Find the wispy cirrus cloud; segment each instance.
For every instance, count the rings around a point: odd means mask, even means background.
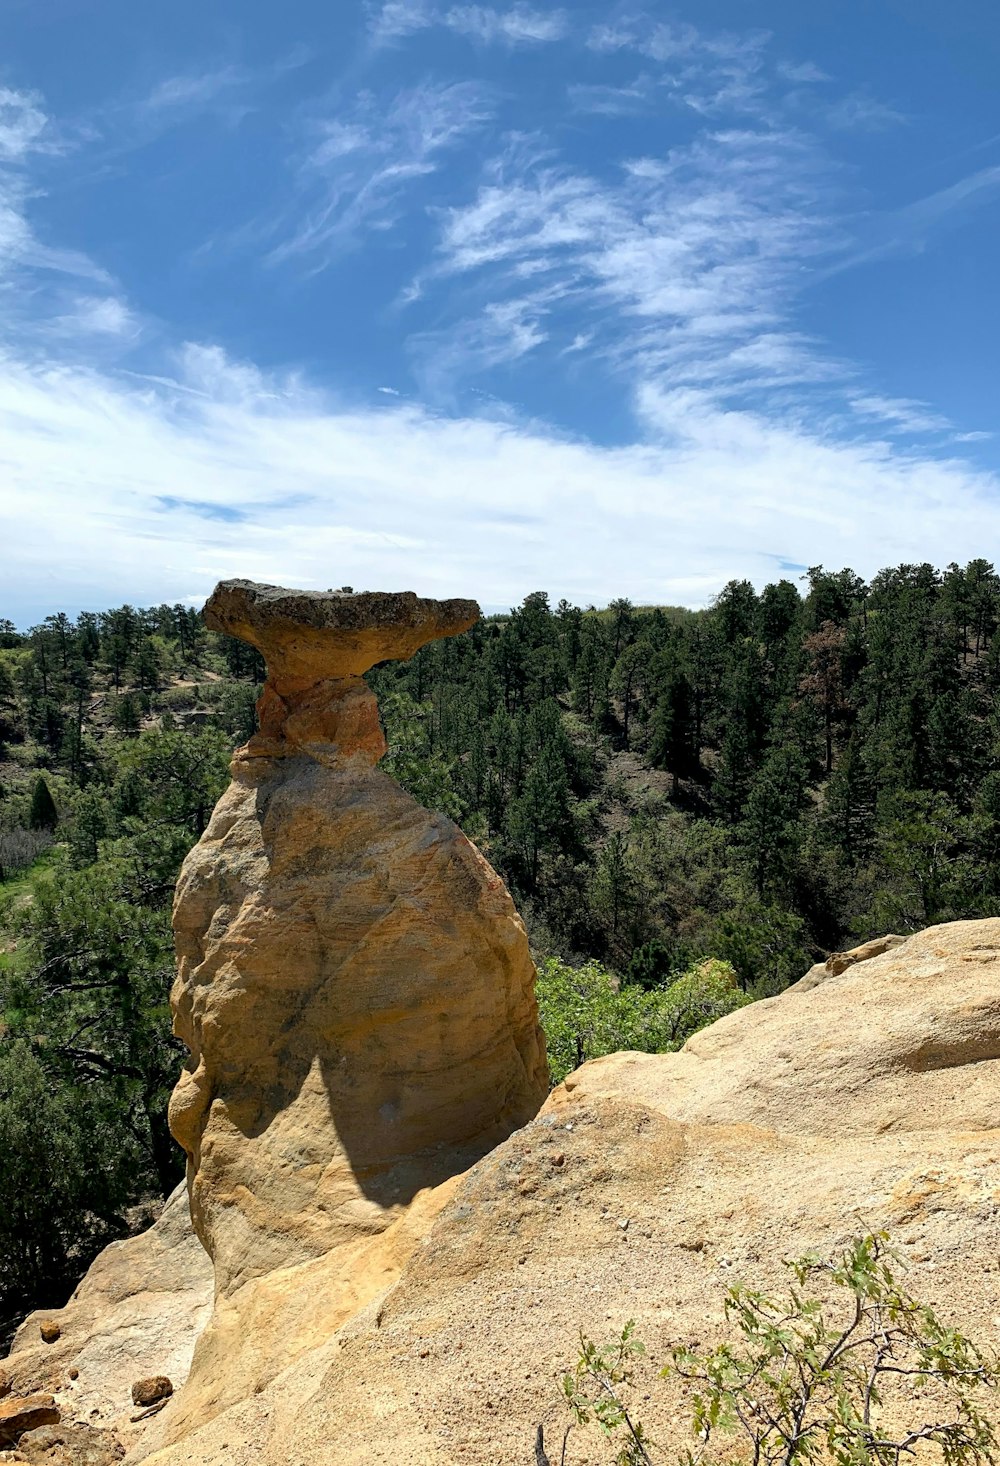
[[[850,405],[854,412],[863,418],[883,423],[891,431],[912,434],[938,433],[949,430],[952,426],[948,419],[936,412],[925,402],[912,399],[886,397],[879,394],[863,394],[850,397]]]
[[[1000,195],[1000,165],[992,165],[976,171],[946,187],[896,209],[871,213],[855,222],[855,238],[839,259],[830,264],[827,273],[835,273],[897,254],[914,254],[922,251],[935,234],[958,225],[969,212],[987,205]]]
[[[507,152],[491,164],[474,200],[443,211],[437,261],[423,283],[430,289],[435,279],[466,281],[473,297],[532,301],[544,286],[547,329],[528,338],[530,350],[549,339],[563,346],[587,326],[591,353],[634,376],[637,370],[676,382],[716,380],[724,391],[760,382],[828,380],[842,371],[789,326],[792,305],[809,261],[826,257],[835,232],[820,206],[827,183],[810,140],[796,133],[749,129],[712,130],[663,156],[628,159],[611,179],[532,157],[518,170]],[[508,318],[519,327],[524,317],[512,309]]]
[[[36,93],[21,91],[7,87],[0,87],[0,162],[21,162],[29,152],[53,146],[51,124]]]
[[[34,159],[60,155],[68,147],[44,109],[43,101],[36,93],[0,87],[0,280],[21,271],[36,270],[77,277],[103,284],[111,283],[107,272],[80,251],[46,244],[39,236],[29,220],[29,205],[38,188],[29,171]],[[11,310],[11,325],[16,326],[21,317],[22,301]]]
[[[903,124],[908,120],[901,111],[870,95],[855,92],[847,95],[827,106],[825,114],[827,121],[832,127],[845,130],[878,131]]]
[[[559,9],[539,9],[520,3],[506,9],[477,4],[437,5],[428,0],[386,0],[370,13],[369,28],[370,38],[376,46],[395,43],[419,31],[433,27],[442,27],[481,44],[501,43],[510,46],[543,44],[563,39],[570,27],[566,11]]]
[[[48,324],[48,330],[61,335],[76,337],[102,337],[112,339],[135,338],[139,333],[139,324],[134,313],[122,298],[116,295],[79,296],[71,300],[64,311],[54,316]]]
[[[278,263],[296,256],[324,261],[337,251],[354,247],[366,229],[389,229],[397,219],[414,184],[438,170],[446,154],[477,131],[491,118],[493,107],[490,91],[474,82],[426,83],[394,94],[388,101],[369,93],[360,94],[349,111],[341,109],[336,116],[312,116],[306,124],[305,145],[297,169],[298,192],[305,205],[292,231],[270,251],[269,262]]]
[[[418,333],[410,338],[409,347],[416,375],[424,396],[435,403],[454,403],[454,386],[457,381],[503,366],[510,366],[542,346],[549,338],[548,319],[566,292],[559,285],[550,287],[504,301],[488,301],[479,312],[465,318],[459,326],[438,332]]]
[[[571,107],[575,112],[614,117],[629,117],[646,111],[655,103],[656,91],[655,84],[648,75],[640,74],[631,84],[617,85],[606,83],[571,83],[567,88],[567,97]]]
[[[769,111],[769,95],[764,63],[770,35],[763,31],[737,32],[704,30],[688,23],[663,22],[641,13],[634,16],[592,26],[586,37],[587,48],[599,53],[622,52],[635,54],[658,65],[657,86],[678,103],[702,115],[713,116],[727,112],[763,115]]]
[[[569,25],[568,16],[564,10],[537,10],[525,5],[516,5],[508,11],[480,5],[457,5],[443,12],[440,23],[452,30],[486,44],[501,42],[511,45],[528,44],[542,44],[559,40],[566,35]]]
[[[368,8],[368,35],[374,46],[390,45],[426,28],[433,24],[434,8],[429,0],[382,0],[382,3],[370,4]]]
[[[138,110],[155,115],[176,112],[200,111],[248,84],[250,78],[242,68],[228,65],[217,69],[169,76],[158,82],[138,103]]]
[[[777,65],[778,74],[785,79],[798,84],[811,84],[830,82],[832,78],[812,61],[797,62],[779,61]]]

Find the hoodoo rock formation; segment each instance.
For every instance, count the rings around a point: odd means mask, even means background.
[[[219,585],[204,610],[208,625],[253,643],[267,659],[267,679],[260,702],[260,733],[233,757],[233,782],[185,863],[177,887],[174,921],[179,967],[172,998],[176,1031],[192,1053],[170,1105],[173,1132],[188,1154],[193,1219],[215,1266],[217,1291],[226,1296],[254,1277],[326,1254],[335,1246],[384,1231],[422,1190],[456,1174],[535,1114],[548,1087],[526,932],[500,879],[450,819],[427,812],[376,765],[385,750],[376,701],[361,675],[378,661],[409,657],[425,642],[468,629],[480,614],[472,601],[425,601],[412,594],[305,593],[233,580]]]

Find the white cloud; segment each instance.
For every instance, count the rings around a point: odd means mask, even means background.
[[[8,162],[19,162],[31,151],[40,147],[49,129],[49,122],[41,106],[41,100],[36,94],[19,91],[5,87],[0,87],[0,160]]]
[[[852,93],[829,105],[826,110],[826,119],[833,127],[848,130],[860,130],[877,131],[905,123],[907,119],[903,113],[871,96],[859,93]]]
[[[857,237],[852,247],[829,265],[825,274],[837,273],[864,263],[896,254],[913,254],[921,252],[935,233],[958,224],[968,212],[990,202],[1000,191],[1000,165],[990,165],[973,173],[938,191],[894,210],[874,213],[860,223]]]
[[[507,155],[496,161],[472,203],[443,212],[437,275],[469,279],[474,302],[487,290],[493,299],[525,299],[519,282],[527,278],[547,288],[546,314],[566,313],[562,325],[566,338],[585,329],[606,361],[618,362],[627,373],[701,383],[714,378],[721,388],[764,383],[826,381],[843,374],[845,368],[787,325],[809,261],[825,257],[832,235],[820,207],[824,187],[822,164],[808,140],[794,133],[757,128],[704,131],[694,143],[669,151],[665,157],[634,158],[611,180],[545,164],[515,168]],[[420,282],[425,290],[435,283],[433,270]]]
[[[28,203],[37,190],[30,180],[28,169],[35,154],[57,154],[63,151],[50,119],[44,111],[41,98],[32,93],[0,88],[0,280],[31,269],[79,277],[103,284],[110,284],[107,273],[81,252],[47,245],[37,236],[28,219]],[[7,330],[16,330],[24,309],[24,300],[17,300],[7,311]]]
[[[608,116],[631,116],[647,110],[655,100],[655,88],[649,77],[641,76],[631,84],[624,86],[598,83],[586,84],[570,84],[567,89],[567,96],[573,111]]]
[[[210,71],[177,75],[166,78],[156,85],[140,104],[140,109],[152,113],[158,113],[176,110],[200,110],[233,89],[246,83],[249,77],[241,70],[231,65]]]
[[[730,577],[747,576],[759,585],[777,576],[778,562],[851,564],[864,575],[896,561],[972,557],[1000,535],[1000,482],[965,465],[894,452],[882,442],[843,443],[751,412],[723,411],[705,394],[643,388],[638,404],[650,441],[612,450],[570,440],[542,427],[469,418],[445,419],[405,406],[339,407],[294,378],[273,380],[209,347],[193,347],[177,362],[177,388],[56,366],[30,367],[9,358],[0,363],[0,420],[5,446],[5,492],[0,528],[9,556],[4,610],[23,622],[58,608],[203,597],[218,577],[240,575],[305,586],[338,583],[476,596],[490,604],[510,604],[540,585],[584,603],[624,593],[638,600],[702,603]]]
[[[369,33],[374,46],[388,45],[430,27],[443,27],[483,44],[503,43],[510,46],[547,43],[561,39],[568,31],[570,21],[562,9],[539,10],[527,4],[516,4],[508,9],[476,4],[436,5],[427,0],[386,0],[383,4],[370,10]]]
[[[553,286],[516,299],[487,303],[479,315],[466,321],[457,330],[413,336],[408,344],[416,359],[415,371],[424,394],[432,401],[453,403],[455,383],[500,366],[509,366],[534,351],[549,339],[545,321],[562,293],[560,286]]]
[[[382,4],[369,6],[369,34],[373,44],[377,46],[390,44],[406,37],[432,24],[433,7],[425,0],[385,0]]]
[[[735,32],[702,30],[688,23],[659,22],[645,14],[592,27],[585,42],[590,49],[599,52],[634,52],[661,67],[655,83],[676,102],[705,117],[735,112],[763,118],[772,116],[763,66],[769,35],[763,31]]]
[[[116,296],[89,297],[78,297],[68,310],[55,317],[51,323],[51,328],[62,335],[103,336],[117,338],[127,338],[136,336],[139,330],[137,320],[125,302]]]
[[[885,423],[891,430],[913,434],[937,433],[948,430],[951,426],[947,419],[932,409],[927,403],[911,399],[892,398],[876,394],[854,395],[850,400],[850,404],[855,413],[867,419],[874,419]]]
[[[779,62],[778,69],[779,74],[788,80],[803,84],[829,82],[831,77],[811,61],[797,63]]]
[[[452,29],[487,44],[499,41],[512,45],[546,43],[561,39],[568,30],[568,18],[563,10],[538,11],[525,5],[517,5],[506,11],[479,5],[455,5],[442,14],[441,23]]]
[[[415,182],[438,170],[446,153],[479,129],[491,117],[492,101],[484,88],[474,82],[427,83],[399,92],[387,101],[364,92],[357,100],[351,115],[311,119],[308,128],[308,149],[297,174],[300,191],[306,202],[304,217],[298,218],[291,232],[270,254],[272,264],[296,256],[319,256],[321,264],[335,251],[354,247],[365,230],[390,228]]]

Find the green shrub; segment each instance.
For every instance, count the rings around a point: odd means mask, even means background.
[[[795,1282],[785,1298],[775,1299],[736,1283],[726,1291],[725,1317],[737,1337],[703,1353],[676,1347],[662,1376],[678,1378],[688,1386],[694,1447],[680,1458],[688,1466],[707,1460],[747,1459],[755,1466],[807,1466],[822,1461],[834,1466],[900,1466],[901,1459],[924,1459],[929,1452],[946,1466],[975,1466],[995,1460],[997,1428],[993,1415],[1000,1378],[1000,1360],[939,1319],[933,1308],[910,1295],[897,1280],[886,1232],[856,1237],[840,1257],[826,1262],[811,1254],[787,1264]],[[645,1352],[630,1320],[613,1343],[598,1346],[581,1333],[578,1362],[562,1379],[562,1393],[573,1418],[562,1441],[563,1462],[572,1425],[596,1424],[614,1449],[618,1466],[650,1466],[663,1459],[628,1405],[633,1359]],[[892,1412],[884,1411],[884,1387],[894,1381],[906,1389],[905,1402],[895,1400]],[[536,1440],[536,1462],[549,1466],[540,1426]],[[737,1450],[718,1441],[719,1436],[739,1439]]]
[[[750,1001],[740,990],[732,965],[714,958],[699,962],[663,987],[649,991],[620,983],[618,978],[594,960],[575,967],[551,957],[540,964],[537,989],[541,1022],[546,1035],[551,1081],[556,1085],[583,1061],[618,1051],[664,1052],[678,1049],[692,1033]]]

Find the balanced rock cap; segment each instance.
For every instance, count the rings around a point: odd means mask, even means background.
[[[481,617],[477,602],[463,599],[436,600],[418,597],[414,592],[306,591],[262,584],[244,580],[220,581],[203,608],[207,626],[253,644],[264,656],[272,680],[301,679],[306,682],[360,676],[379,661],[408,659],[425,643],[466,631]]]

